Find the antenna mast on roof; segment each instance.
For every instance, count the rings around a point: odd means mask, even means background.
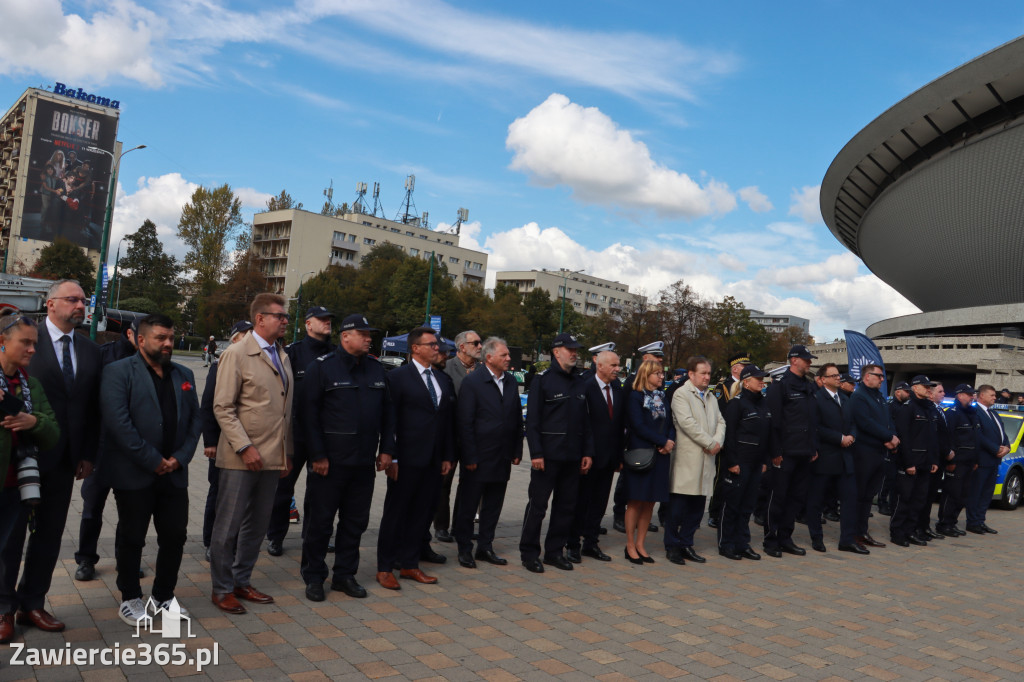
[[[378,216],[378,210],[380,213],[380,217],[384,217],[384,212],[380,202],[379,196],[380,192],[380,182],[374,182],[373,194],[372,194],[374,202],[373,212],[372,214],[374,217]]]
[[[413,194],[415,186],[415,175],[410,174],[406,179],[405,184],[405,197],[394,221],[409,225],[419,226],[420,222],[420,218],[416,214],[417,210],[413,200]]]
[[[330,210],[331,214],[333,215],[335,208],[333,202],[333,179],[331,179],[329,187],[323,190],[323,194],[327,199],[327,206]]]
[[[367,212],[365,199],[367,190],[367,183],[363,182],[357,182],[356,190],[357,194],[352,206],[353,213],[366,214]]]

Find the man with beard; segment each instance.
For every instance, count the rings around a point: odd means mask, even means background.
[[[199,440],[201,423],[193,373],[187,368],[171,361],[174,337],[173,322],[164,315],[154,314],[141,319],[138,329],[139,354],[109,365],[104,371],[100,399],[103,406],[103,427],[104,460],[101,474],[114,491],[118,512],[117,585],[123,598],[118,613],[124,622],[136,626],[148,616],[139,580],[141,557],[151,519],[156,529],[158,550],[152,594],[158,609],[187,613],[173,601],[185,541],[188,518],[188,467]]]

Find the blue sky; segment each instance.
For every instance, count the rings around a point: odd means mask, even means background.
[[[12,103],[25,88],[62,82],[122,101],[119,137],[127,146],[148,145],[123,160],[112,248],[147,217],[156,222],[170,252],[184,252],[174,235],[180,208],[196,185],[232,184],[251,213],[282,188],[315,211],[332,179],[337,202],[353,200],[357,181],[379,182],[386,217],[396,217],[407,173],[417,174],[415,204],[437,225],[454,222],[459,206],[470,209],[462,245],[488,250],[490,283],[496,270],[566,267],[625,282],[650,294],[680,278],[715,300],[730,293],[752,308],[810,317],[812,334],[823,341],[887,317],[917,310],[876,278],[831,236],[817,212],[817,189],[830,162],[849,139],[884,110],[934,78],[1022,33],[1024,10],[1018,4],[937,2],[924,7],[892,2],[697,3],[691,2],[481,2],[322,0],[315,2],[79,2],[0,0],[6,35],[0,43],[0,103]]]

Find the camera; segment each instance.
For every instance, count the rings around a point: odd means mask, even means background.
[[[40,488],[40,473],[38,463],[38,448],[32,444],[20,444],[15,451],[16,473],[20,499],[23,504],[34,506],[40,502],[41,495]]]

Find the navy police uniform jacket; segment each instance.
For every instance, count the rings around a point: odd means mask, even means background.
[[[305,432],[305,444],[310,461],[317,461],[329,456],[332,466],[373,466],[379,449],[383,453],[394,454],[394,411],[384,367],[377,359],[367,356],[357,358],[338,346],[334,352],[320,357],[306,367],[303,380],[304,387],[300,394],[299,428]]]
[[[903,407],[896,412],[896,430],[901,442],[896,462],[900,470],[916,467],[918,473],[928,473],[931,465],[939,463],[938,439],[932,402],[928,399],[914,397]]]
[[[723,471],[737,465],[744,466],[767,464],[772,457],[772,440],[773,436],[772,415],[765,398],[758,392],[741,389],[740,394],[734,399],[728,401],[725,413],[726,437],[721,456],[721,466]]]
[[[973,405],[963,406],[958,403],[947,410],[946,414],[954,455],[953,464],[972,466],[978,462],[978,431],[980,427],[977,412]]]
[[[526,424],[526,435],[531,459],[549,459],[553,461],[580,461],[584,456],[593,457],[593,446],[584,387],[577,368],[572,368],[571,373],[565,372],[557,362],[553,362],[551,368],[539,374],[534,378],[528,398]]]
[[[333,348],[329,341],[320,341],[308,335],[302,339],[283,348],[290,360],[294,381],[293,417],[292,425],[298,424],[298,416],[302,406],[302,389],[307,368],[316,359],[331,352]],[[302,429],[293,429],[293,443],[299,446],[305,446],[306,440]]]
[[[816,388],[813,383],[788,370],[768,387],[766,398],[772,416],[773,438],[772,447],[773,451],[772,458],[780,456],[810,458],[818,451],[817,412],[814,396]]]

